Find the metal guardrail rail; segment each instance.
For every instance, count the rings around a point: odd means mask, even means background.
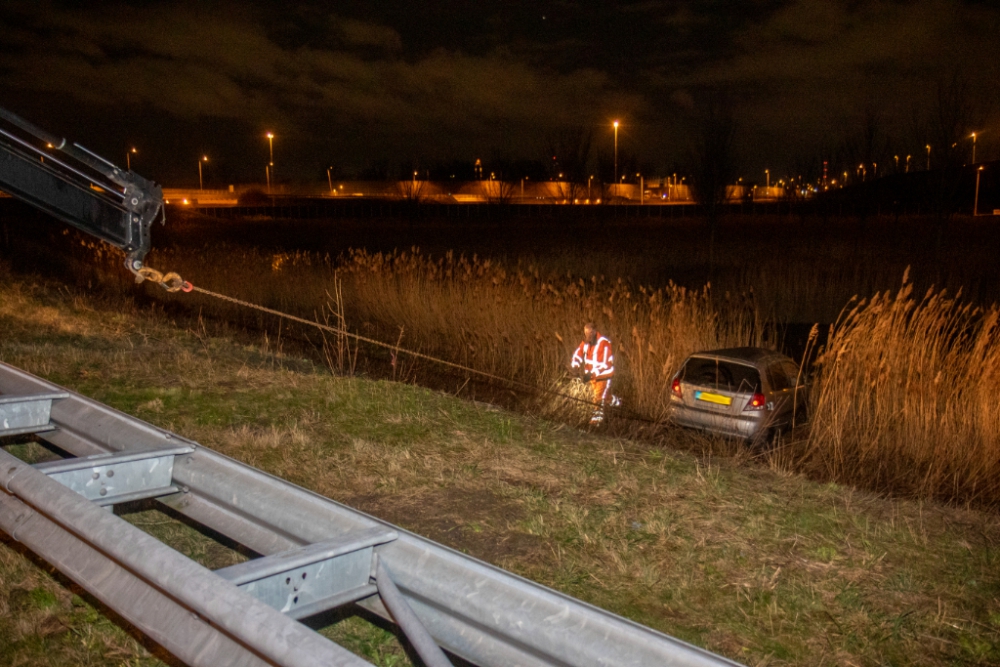
[[[73,457],[32,467],[0,449],[0,528],[52,564],[185,663],[192,665],[364,665],[369,664],[296,620],[352,602],[398,624],[426,665],[449,665],[441,649],[479,666],[554,666],[709,667],[735,663],[492,566],[262,472],[4,363],[0,363],[0,436],[31,433]],[[194,521],[262,555],[257,559],[211,572],[106,510],[113,504],[151,497]]]

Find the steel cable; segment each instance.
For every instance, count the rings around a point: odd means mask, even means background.
[[[499,382],[532,394],[543,393],[563,398],[590,406],[596,403],[557,390],[543,387],[477,369],[351,332],[341,328],[321,323],[206,289],[182,280],[178,274],[172,272],[165,274],[150,268],[143,268],[137,276],[137,283],[146,280],[158,284],[169,292],[195,292],[243,307],[255,310],[335,334],[345,336],[355,340],[444,366],[463,372]],[[639,421],[658,425],[663,422],[619,407],[605,406],[605,409],[631,421]]]

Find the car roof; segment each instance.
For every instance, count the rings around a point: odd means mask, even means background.
[[[713,350],[696,352],[689,357],[699,357],[755,364],[777,359],[789,359],[787,356],[766,348],[754,347],[736,347]]]

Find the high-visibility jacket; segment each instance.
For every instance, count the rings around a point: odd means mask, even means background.
[[[593,380],[603,380],[612,377],[614,373],[614,359],[610,340],[595,331],[597,341],[594,345],[590,345],[585,341],[581,342],[573,356],[571,364],[573,368],[580,368],[594,376]]]

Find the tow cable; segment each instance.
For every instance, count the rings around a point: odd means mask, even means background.
[[[199,293],[243,307],[255,310],[334,334],[346,336],[360,342],[387,349],[395,354],[402,353],[427,361],[508,385],[530,394],[547,394],[594,407],[594,402],[558,390],[534,385],[518,380],[501,376],[412,350],[354,333],[328,324],[324,324],[199,287],[188,281],[184,281],[178,273],[172,272],[163,273],[153,268],[144,266],[134,271],[136,283],[149,282],[160,285],[167,292]],[[609,411],[624,419],[658,425],[662,425],[664,420],[657,420],[614,405],[604,407]]]

